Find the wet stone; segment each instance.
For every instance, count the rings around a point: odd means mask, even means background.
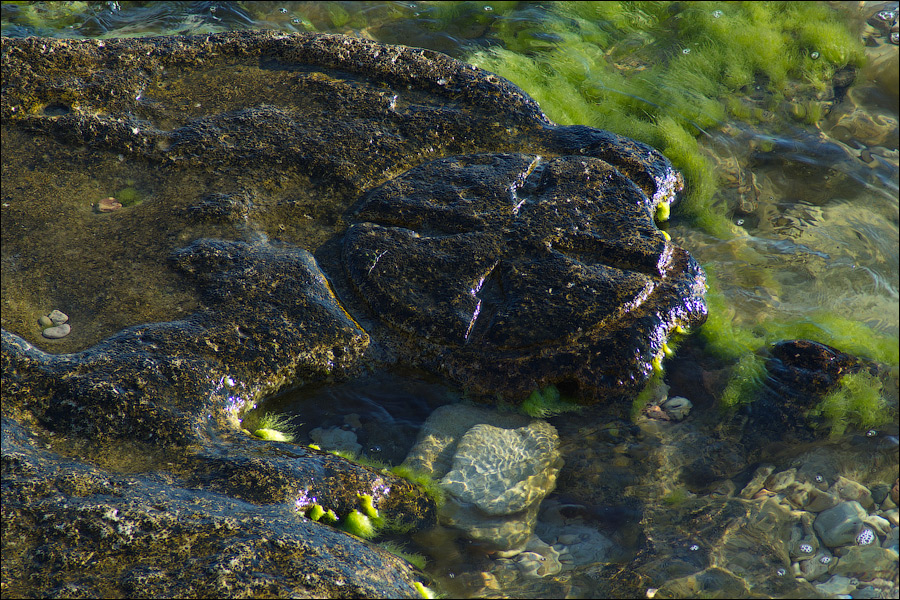
[[[842,501],[835,495],[817,488],[809,489],[808,501],[804,509],[811,512],[821,512],[833,508]]]
[[[405,460],[406,465],[427,471],[434,477],[441,477],[441,484],[447,491],[447,498],[440,510],[440,519],[443,524],[459,529],[470,539],[509,558],[522,551],[533,534],[541,501],[554,487],[562,462],[558,448],[558,438],[555,428],[543,421],[530,421],[519,415],[509,415],[463,405],[451,405],[437,409],[428,419],[420,432],[419,439]]]
[[[512,430],[477,424],[467,432],[459,443],[453,462],[453,468],[441,481],[442,486],[451,494],[463,502],[472,503],[488,515],[501,515],[513,513],[523,510],[545,495],[552,489],[560,456],[557,450],[558,440],[555,429],[546,422],[537,422],[529,426]]]
[[[863,508],[870,509],[874,504],[871,493],[868,488],[856,482],[841,476],[839,476],[832,487],[832,491],[841,498],[845,500],[858,502]]]
[[[849,594],[856,589],[859,582],[855,579],[843,576],[835,575],[823,583],[815,584],[815,588],[822,594],[828,596],[836,596]]]
[[[67,315],[58,310],[53,310],[48,316],[51,321],[54,325],[59,325],[67,322],[69,318]]]
[[[837,565],[831,570],[834,575],[870,579],[874,577],[886,578],[897,575],[898,555],[896,551],[872,545],[870,546],[852,547],[837,561]]]
[[[66,337],[71,331],[71,327],[68,323],[64,323],[44,329],[42,333],[43,336],[49,339],[58,339]]]
[[[310,439],[324,450],[335,451],[344,451],[352,453],[356,455],[362,450],[362,446],[357,441],[357,435],[353,432],[338,428],[322,429],[324,428],[315,428],[309,432]]]
[[[857,536],[862,528],[863,520],[868,514],[858,502],[850,501],[845,501],[832,508],[819,513],[814,523],[814,527],[822,542],[830,548],[834,548],[854,543]]]
[[[769,490],[775,492],[779,492],[794,484],[796,478],[797,470],[795,467],[772,475],[766,479],[765,487]]]
[[[672,420],[680,421],[687,417],[694,405],[686,398],[679,396],[675,396],[664,401],[660,406]]]

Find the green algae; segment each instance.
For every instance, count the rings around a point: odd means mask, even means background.
[[[542,389],[533,391],[520,407],[520,410],[525,414],[533,418],[540,419],[544,419],[567,412],[579,412],[584,407],[571,400],[561,395],[557,387],[553,385],[548,385]]]
[[[822,416],[830,429],[830,437],[840,437],[848,428],[865,429],[882,425],[891,421],[892,414],[888,404],[882,393],[882,385],[879,379],[865,371],[844,375],[840,380],[836,389],[826,395],[812,412],[810,416]]]
[[[275,413],[267,413],[260,416],[251,413],[244,417],[242,425],[255,436],[268,441],[294,442],[295,437],[295,429],[291,422],[289,417]]]
[[[407,551],[405,546],[394,541],[387,541],[379,542],[378,545],[389,552],[405,560],[423,572],[427,564],[427,560],[424,555],[417,553]]]
[[[142,202],[143,196],[134,186],[129,186],[120,190],[115,194],[115,198],[125,207],[133,206]]]
[[[412,468],[406,465],[402,464],[388,469],[391,473],[408,481],[420,487],[427,495],[433,499],[439,509],[444,503],[446,498],[444,489],[437,480],[427,473]]]
[[[535,98],[549,117],[562,124],[584,124],[608,130],[643,141],[661,150],[686,177],[686,202],[677,210],[714,235],[731,238],[734,229],[724,214],[714,210],[710,202],[717,183],[710,161],[701,152],[696,138],[721,125],[728,115],[753,119],[754,112],[745,109],[738,98],[752,86],[766,91],[766,109],[776,109],[784,98],[783,88],[790,78],[814,89],[826,89],[835,71],[848,65],[863,66],[863,47],[835,11],[820,3],[616,2],[561,2],[548,5],[540,21],[545,34],[535,35],[535,19],[500,20],[494,30],[504,46],[473,52],[468,61],[510,79]],[[810,105],[795,117],[808,123],[822,114]]]
[[[393,466],[380,460],[361,455],[357,455],[348,451],[330,451],[330,453],[355,463],[383,472],[387,472],[404,479],[421,488],[423,492],[433,500],[438,508],[445,503],[445,493],[439,482],[426,472],[415,469],[404,464]]]
[[[720,405],[722,409],[729,410],[751,403],[763,387],[767,373],[765,358],[753,353],[747,353],[741,357],[733,367],[730,377],[720,397]]]
[[[377,530],[371,519],[357,510],[353,510],[341,521],[340,526],[346,532],[364,539],[372,539],[376,534]]]

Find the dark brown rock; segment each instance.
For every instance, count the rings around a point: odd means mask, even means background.
[[[247,31],[207,36],[96,40],[2,39],[2,54],[2,344],[4,595],[225,595],[412,596],[413,573],[406,564],[326,526],[303,521],[294,510],[296,500],[313,497],[341,515],[357,506],[359,493],[376,494],[383,516],[416,529],[434,523],[435,503],[407,481],[312,449],[251,438],[239,429],[245,412],[280,389],[349,376],[364,363],[401,360],[430,368],[479,393],[520,397],[535,384],[572,383],[588,402],[640,386],[673,329],[703,322],[704,274],[686,252],[663,238],[652,221],[658,206],[674,201],[682,180],[663,156],[642,144],[587,127],[557,127],[514,84],[434,52],[336,36]],[[499,259],[483,291],[493,319],[461,336],[456,316],[432,296],[464,294],[491,253]],[[389,296],[390,279],[361,279],[361,255],[383,242],[407,253],[395,272],[405,277],[421,272],[422,303],[407,295]],[[458,239],[476,240],[467,264],[454,253],[445,264],[453,286],[442,289],[424,275],[441,273],[433,255],[412,248],[400,227],[446,232],[441,251],[467,251]],[[70,316],[72,333],[59,341],[43,339],[36,318],[55,306]],[[447,206],[447,195],[474,180],[474,211]],[[417,206],[408,192],[423,185],[423,174],[445,185],[433,187],[434,206]],[[348,279],[339,255],[349,209],[358,201],[345,247]],[[96,210],[103,198],[126,198],[114,212]],[[517,214],[503,199],[513,192],[525,199]],[[557,281],[578,303],[561,302]],[[357,294],[373,285],[370,306]]]

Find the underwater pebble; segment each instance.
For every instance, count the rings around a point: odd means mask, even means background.
[[[117,201],[114,197],[109,197],[100,200],[97,204],[97,209],[101,212],[112,212],[122,207],[122,204]]]
[[[796,480],[797,468],[792,468],[775,474],[774,474],[767,478],[765,485],[766,489],[775,492],[779,492],[793,485]]]
[[[60,325],[67,322],[69,318],[67,315],[58,310],[53,310],[48,316],[53,325]]]
[[[841,498],[848,501],[856,501],[865,509],[871,508],[874,504],[870,490],[864,486],[856,482],[844,477],[838,477],[832,487],[832,492]]]
[[[43,329],[53,326],[53,323],[49,317],[43,314],[38,320],[39,326]]]
[[[813,581],[827,574],[834,559],[831,555],[824,551],[809,559],[800,561],[799,566],[803,577],[809,581]]]
[[[882,548],[890,549],[899,554],[900,554],[900,528],[893,526],[882,544]]]
[[[830,596],[848,594],[855,590],[858,584],[857,580],[841,576],[833,576],[827,582],[814,585],[822,594]]]
[[[883,513],[883,518],[889,521],[889,523],[895,527],[900,525],[900,510],[893,508],[895,509],[888,510]]]
[[[47,328],[43,330],[43,337],[50,339],[58,339],[62,338],[66,336],[70,333],[71,329],[70,325],[65,323],[52,327]]]
[[[751,480],[740,493],[739,497],[746,499],[750,499],[763,489],[767,478],[774,472],[775,468],[773,465],[763,465],[756,470]]]
[[[897,568],[898,554],[892,550],[873,545],[852,547],[837,561],[837,565],[830,571],[835,575],[855,578],[863,577],[868,580],[877,577],[892,577]]]
[[[836,506],[840,503],[840,499],[836,495],[814,488],[809,491],[808,502],[804,507],[808,512],[818,513],[832,508]]]
[[[843,502],[832,508],[822,512],[815,518],[814,529],[823,543],[827,546],[832,548],[856,543],[855,539],[862,526],[863,520],[868,515],[864,508],[857,502],[853,501]]]
[[[315,428],[309,432],[309,437],[321,448],[328,451],[346,451],[357,455],[362,450],[362,446],[357,442],[357,437],[355,433],[338,428],[327,429],[319,428]]]
[[[880,590],[870,585],[865,585],[867,586],[857,588],[853,593],[852,596],[855,599],[867,599],[882,598]]]
[[[887,535],[891,529],[891,523],[883,517],[876,515],[870,515],[864,519],[864,523],[873,529],[878,535],[883,536]]]
[[[662,403],[661,407],[668,415],[672,419],[676,421],[680,421],[687,417],[693,406],[691,402],[686,398],[679,396],[675,396]]]

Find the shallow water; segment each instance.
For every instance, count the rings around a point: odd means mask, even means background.
[[[734,325],[772,332],[786,322],[804,322],[826,342],[848,339],[843,322],[821,316],[824,312],[870,328],[872,335],[897,336],[900,326],[900,281],[898,195],[898,121],[900,117],[896,87],[897,46],[890,43],[886,32],[866,23],[877,11],[894,9],[895,3],[836,3],[853,29],[878,44],[869,47],[866,66],[833,109],[813,124],[769,115],[760,118],[730,118],[698,137],[702,151],[713,163],[718,179],[713,204],[733,225],[729,236],[711,234],[677,211],[666,229],[714,275]],[[552,46],[563,38],[543,26],[546,14],[540,5],[527,3],[327,2],[167,2],[145,3],[94,2],[90,3],[4,3],[1,11],[4,36],[106,37],[209,33],[248,28],[345,33],[396,43],[432,48],[464,60],[475,51],[503,44],[497,31],[507,26],[527,32],[529,47]],[[640,427],[596,413],[556,418],[567,462],[555,501],[582,507],[584,519],[615,540],[621,552],[608,563],[625,563],[644,542],[633,524],[641,517],[619,488],[642,492],[643,511],[665,511],[684,495],[711,495],[708,489],[686,487],[679,470],[696,457],[691,436],[716,428],[715,405],[715,361],[696,368],[688,357],[673,362],[666,377],[673,390],[694,400],[696,422],[688,435],[645,423]],[[460,400],[460,393],[423,374],[374,374],[349,382],[305,388],[270,399],[264,409],[290,414],[300,442],[311,443],[310,431],[316,428],[337,428],[354,433],[364,456],[397,465],[412,445],[418,428],[436,406]],[[563,583],[551,579],[523,583],[497,567],[492,574],[499,587],[485,589],[470,580],[486,568],[484,555],[453,552],[452,557],[435,555],[429,573],[453,594],[587,597],[613,591],[600,581],[610,573],[589,570],[577,572]],[[647,36],[616,48],[616,63],[632,76],[644,68],[639,59],[659,41]],[[874,461],[871,471],[860,465],[845,467],[862,481],[884,477],[884,465]],[[888,448],[897,435],[896,424],[889,424],[879,435]],[[446,550],[454,547],[450,537],[418,541]],[[648,456],[670,456],[652,470],[641,463]],[[679,47],[678,33],[665,43]],[[865,340],[852,348],[865,354]],[[4,295],[28,292],[4,289]]]

